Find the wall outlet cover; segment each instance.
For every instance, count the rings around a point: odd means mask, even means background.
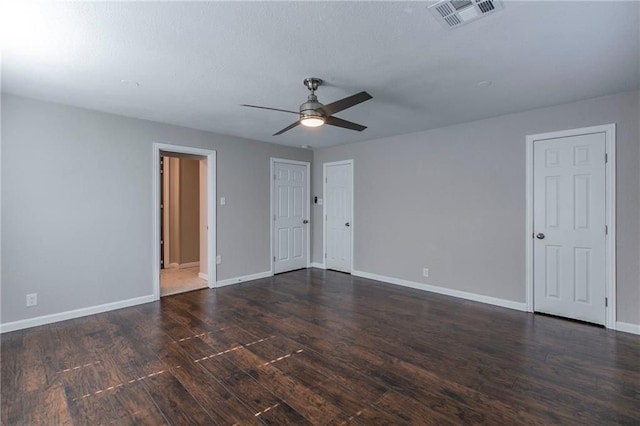
[[[27,294],[26,297],[26,305],[27,307],[36,306],[37,304],[37,293],[33,293],[31,294]]]

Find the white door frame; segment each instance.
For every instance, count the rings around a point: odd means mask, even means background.
[[[270,271],[273,276],[275,270],[274,265],[274,247],[275,243],[274,232],[274,220],[275,210],[274,212],[275,192],[274,184],[275,178],[275,163],[282,163],[296,165],[305,166],[306,170],[306,214],[308,222],[306,226],[306,267],[311,268],[310,255],[310,231],[312,224],[311,225],[310,181],[311,177],[310,175],[311,163],[309,162],[285,159],[271,157],[270,162],[270,241]]]
[[[152,196],[152,220],[153,250],[152,262],[153,284],[153,292],[154,300],[160,300],[160,210],[159,206],[160,198],[160,163],[161,151],[173,153],[196,155],[206,157],[207,161],[207,183],[208,199],[207,206],[209,222],[207,235],[208,243],[208,257],[207,261],[208,269],[208,287],[213,289],[216,285],[216,183],[216,151],[212,150],[160,143],[153,143],[153,176],[152,181],[153,185]]]
[[[170,245],[171,239],[169,235],[170,226],[169,222],[170,214],[168,206],[170,205],[169,176],[171,167],[169,165],[168,157],[165,156],[163,173],[161,177],[162,183],[160,190],[165,192],[162,195],[162,203],[164,207],[161,211],[163,215],[162,220],[164,238],[162,244],[164,262],[163,266],[166,269],[171,267],[170,261]]]
[[[326,207],[327,193],[326,195],[327,187],[327,167],[342,165],[351,165],[351,214],[352,216],[350,224],[351,228],[351,238],[350,263],[351,267],[350,273],[353,273],[354,269],[354,262],[353,264],[354,252],[355,218],[354,201],[354,177],[355,173],[354,168],[354,159],[346,160],[323,163],[323,176],[322,180],[323,188],[323,212],[322,216],[323,234],[323,250],[322,257],[323,255],[322,265],[326,270],[327,264],[327,226],[326,220],[327,216]]]
[[[616,216],[616,154],[615,150],[616,144],[615,123],[604,125],[574,129],[526,136],[526,265],[526,301],[527,311],[534,312],[534,297],[533,264],[534,248],[533,209],[534,205],[533,198],[533,154],[534,142],[542,140],[576,136],[588,134],[605,133],[605,150],[607,157],[607,161],[605,165],[605,224],[608,230],[605,240],[605,292],[608,302],[605,318],[605,328],[616,329]]]

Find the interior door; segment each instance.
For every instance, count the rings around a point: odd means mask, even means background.
[[[605,161],[606,141],[604,132],[583,135],[534,141],[534,259],[534,310],[604,325],[606,312],[605,297],[606,293],[605,282],[606,231],[605,204]]]
[[[294,164],[283,162],[274,162],[274,197],[273,201],[274,221],[274,245],[273,249],[274,257],[274,274],[307,267],[308,254],[307,238],[308,218],[307,169],[305,165]]]
[[[326,188],[325,203],[326,237],[326,268],[351,273],[352,269],[352,194],[353,170],[352,163],[325,164],[325,182]]]

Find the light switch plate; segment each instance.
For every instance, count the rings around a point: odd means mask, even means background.
[[[220,197],[220,205],[226,205],[226,198],[224,197]]]

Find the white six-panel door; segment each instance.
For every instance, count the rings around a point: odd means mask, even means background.
[[[333,164],[325,164],[325,215],[326,237],[326,268],[351,273],[352,267],[352,195],[353,169],[351,161]]]
[[[535,311],[557,315],[605,325],[606,265],[606,197],[605,164],[606,141],[604,132],[534,141],[533,150],[533,224],[534,238],[533,259],[534,307]]]
[[[273,235],[274,273],[278,273],[307,267],[308,246],[307,241],[308,235],[307,231],[308,221],[307,166],[303,165],[274,161],[273,166],[274,175],[273,198]]]

